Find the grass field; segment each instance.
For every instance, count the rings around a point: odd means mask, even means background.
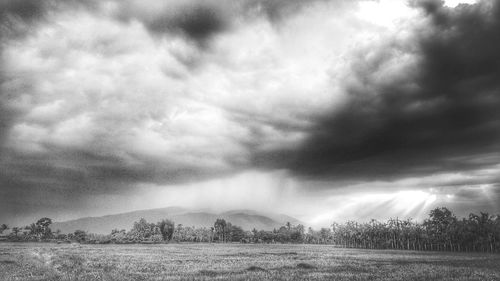
[[[42,243],[0,243],[0,280],[7,280],[242,280],[500,280],[500,255],[373,250],[343,249],[322,245],[308,245],[188,244],[144,245],[90,245],[68,244],[62,245]]]

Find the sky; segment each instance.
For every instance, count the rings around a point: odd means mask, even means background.
[[[446,206],[460,217],[479,211],[500,214],[500,31],[500,2],[492,0],[445,1],[431,0],[356,0],[190,0],[186,1],[122,0],[0,0],[0,55],[0,223],[26,224],[46,215],[57,221],[137,210],[173,206],[212,210],[251,209],[292,215],[312,226],[327,226],[334,221],[404,218],[424,219],[432,208]]]

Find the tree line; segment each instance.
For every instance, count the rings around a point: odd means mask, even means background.
[[[380,222],[376,220],[361,224],[351,221],[341,224],[334,223],[329,231],[319,237],[326,240],[326,243],[331,243],[345,247],[379,249],[391,249],[437,251],[463,251],[500,252],[500,215],[493,216],[486,213],[475,214],[471,213],[467,218],[458,219],[449,209],[442,207],[431,211],[428,218],[420,224],[410,219],[403,220],[397,219],[390,219],[385,222]]]
[[[302,224],[293,225],[289,222],[282,226],[271,231],[253,229],[248,231],[221,218],[217,219],[212,227],[197,227],[185,226],[181,224],[175,225],[173,221],[165,219],[155,223],[151,223],[144,219],[135,222],[129,231],[114,229],[107,235],[88,233],[80,229],[66,235],[58,230],[53,232],[50,227],[53,221],[49,218],[43,218],[23,228],[13,227],[8,235],[4,237],[9,241],[45,241],[91,243],[101,244],[112,243],[155,243],[188,242],[228,243],[232,242],[249,243],[289,243],[332,244],[339,247],[375,249],[392,249],[426,251],[465,251],[500,252],[500,216],[493,216],[486,213],[471,214],[466,218],[458,219],[448,208],[442,207],[430,211],[429,217],[420,224],[411,219],[402,220],[398,218],[388,220],[384,222],[372,219],[368,222],[360,223],[353,221],[348,221],[344,223],[333,223],[330,228],[323,228],[316,230],[308,227],[307,232]],[[5,224],[0,226],[0,234],[10,228]]]

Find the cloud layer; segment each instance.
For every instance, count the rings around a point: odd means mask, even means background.
[[[499,93],[500,57],[496,50],[500,45],[498,30],[500,26],[499,5],[491,1],[483,1],[476,5],[463,5],[453,9],[445,7],[438,1],[422,1],[414,4],[423,10],[425,17],[404,25],[402,30],[394,35],[356,51],[351,59],[351,70],[346,77],[345,89],[348,94],[348,100],[342,107],[317,119],[309,137],[298,150],[277,152],[286,166],[299,173],[306,175],[357,178],[379,178],[421,175],[438,172],[472,170],[491,166],[500,162],[499,146],[500,134],[500,97]],[[264,154],[262,158],[267,159],[270,155]],[[290,154],[296,158],[284,157]]]
[[[499,92],[500,56],[496,50],[500,47],[500,5],[493,0],[451,8],[438,1],[414,1],[409,5],[387,1],[161,1],[47,1],[21,0],[0,2],[1,28],[0,157],[1,212],[8,214],[34,213],[40,210],[66,210],[72,205],[84,210],[93,199],[103,196],[137,196],[141,186],[148,185],[177,190],[197,183],[202,190],[206,181],[255,170],[274,175],[275,170],[296,182],[303,196],[345,188],[355,182],[368,191],[370,181],[385,182],[388,190],[403,189],[398,183],[409,178],[421,178],[458,173],[461,179],[443,186],[437,181],[422,181],[422,188],[455,186],[457,195],[469,186],[485,185],[497,191],[500,135]],[[22,204],[30,206],[30,211],[17,208]]]

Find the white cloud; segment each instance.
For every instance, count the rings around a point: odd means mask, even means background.
[[[305,8],[303,13],[290,16],[278,26],[260,17],[251,17],[234,25],[231,30],[217,35],[208,50],[201,50],[181,36],[166,34],[161,37],[152,36],[141,23],[133,20],[120,22],[111,17],[114,3],[104,5],[104,13],[93,13],[82,10],[61,12],[41,25],[35,33],[19,40],[7,42],[3,53],[11,79],[2,86],[14,96],[7,103],[21,112],[15,123],[24,124],[24,128],[15,125],[9,136],[7,144],[19,151],[41,149],[46,145],[65,148],[71,147],[108,155],[133,157],[140,159],[153,159],[165,167],[179,165],[198,168],[203,165],[218,170],[231,170],[236,162],[243,167],[249,164],[249,143],[254,149],[265,150],[286,146],[297,146],[307,135],[306,131],[312,125],[307,116],[317,115],[342,101],[344,97],[332,72],[346,71],[344,57],[357,37],[356,28],[344,23],[358,20],[357,15],[337,13],[337,7],[331,4],[315,4]]]

